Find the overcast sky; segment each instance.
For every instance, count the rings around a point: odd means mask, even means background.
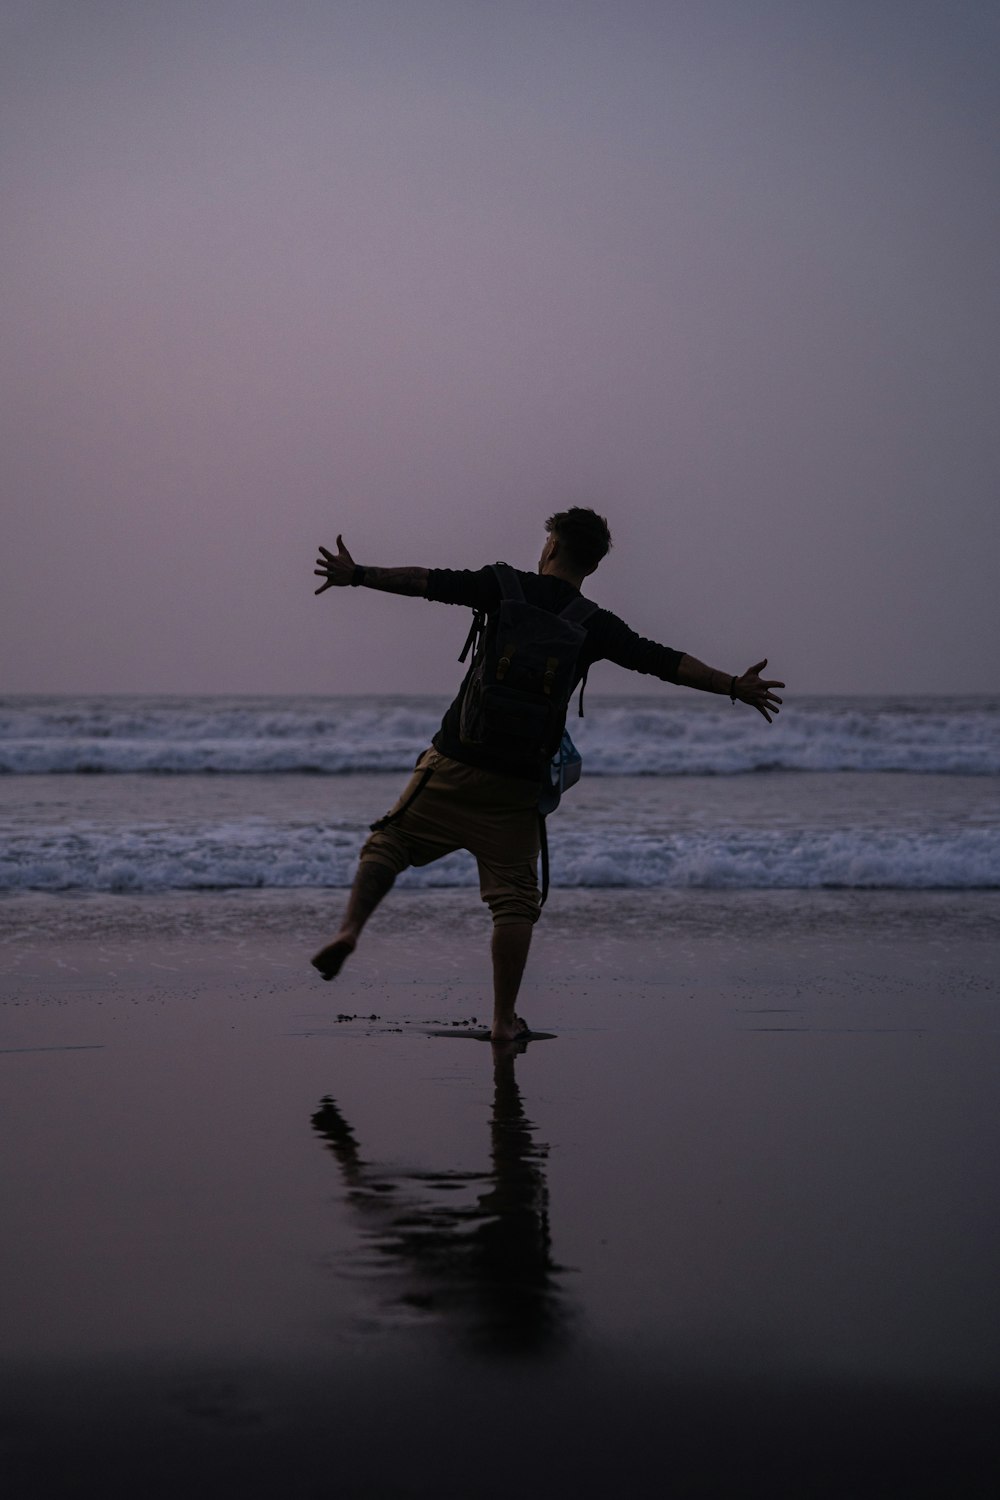
[[[356,590],[312,596],[315,549],[341,532],[360,562],[476,567],[499,558],[533,568],[550,511],[580,502],[607,514],[616,544],[588,591],[643,633],[733,672],[764,656],[800,692],[1000,691],[998,273],[1000,262],[1000,8],[991,0],[63,0],[5,0],[0,11],[0,154],[4,544],[0,552],[1,691],[446,691],[456,683],[465,612]],[[630,691],[641,681],[607,666],[591,678],[597,689]]]

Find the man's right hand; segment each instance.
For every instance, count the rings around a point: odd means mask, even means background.
[[[324,578],[325,582],[313,592],[317,595],[332,587],[345,587],[351,584],[355,566],[354,560],[344,544],[342,536],[338,534],[337,539],[338,554],[334,555],[321,545],[318,550],[321,555],[316,560],[315,575]]]

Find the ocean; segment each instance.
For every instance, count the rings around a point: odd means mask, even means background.
[[[659,697],[589,697],[584,718],[569,721],[584,760],[584,776],[549,821],[552,887],[601,889],[974,891],[1000,888],[1000,698],[791,697],[774,725],[727,701],[668,689]],[[349,886],[367,826],[388,808],[441,719],[446,699],[397,695],[362,697],[7,697],[0,700],[0,893],[142,893],[339,888]],[[406,872],[400,883],[415,888],[476,886],[472,857],[460,852],[424,870]]]

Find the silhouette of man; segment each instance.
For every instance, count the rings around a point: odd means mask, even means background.
[[[462,847],[477,859],[482,899],[491,909],[494,1006],[491,1036],[497,1044],[531,1036],[529,1026],[516,1013],[516,1001],[541,903],[538,885],[540,763],[536,758],[518,766],[491,753],[490,746],[464,743],[459,727],[466,678],[401,797],[365,842],[343,920],[336,936],[311,959],[324,979],[332,979],[355,948],[364,925],[405,867],[425,865]],[[751,705],[770,723],[782,700],[774,694],[784,683],[760,678],[766,658],[736,676],[710,667],[692,656],[640,637],[616,615],[599,608],[585,620],[586,637],[577,661],[576,682],[583,680],[591,663],[604,658],[630,670]],[[315,571],[323,580],[317,595],[332,587],[357,586],[469,607],[486,613],[488,636],[503,597],[495,571],[489,565],[476,571],[357,565],[339,535],[335,554],[320,546]],[[612,546],[607,522],[592,510],[575,507],[547,519],[546,538],[535,574],[517,572],[527,603],[558,615],[577,595]]]

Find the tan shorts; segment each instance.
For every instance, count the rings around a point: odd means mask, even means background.
[[[536,878],[539,848],[538,789],[533,783],[473,767],[446,757],[431,747],[420,756],[411,780],[387,817],[403,807],[428,768],[431,772],[422,789],[398,819],[372,833],[361,850],[361,860],[382,863],[398,874],[409,866],[424,866],[458,849],[468,850],[477,860],[482,900],[489,905],[495,925],[536,922],[540,911],[540,892]]]

